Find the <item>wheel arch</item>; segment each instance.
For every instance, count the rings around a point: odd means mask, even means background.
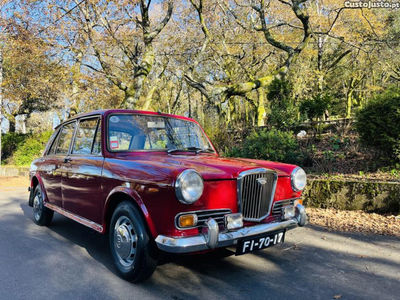
[[[139,194],[135,191],[129,188],[122,186],[120,186],[113,189],[108,196],[105,203],[105,208],[103,216],[103,233],[107,232],[113,213],[115,209],[121,202],[125,201],[129,201],[134,204],[146,222],[151,234],[154,239],[157,235],[157,231],[150,215]]]
[[[36,175],[33,175],[30,181],[30,190],[29,201],[28,203],[30,207],[33,207],[33,200],[34,192],[37,186],[40,185],[44,198],[45,199],[47,199],[47,196],[44,189],[42,180],[38,174],[34,174]]]

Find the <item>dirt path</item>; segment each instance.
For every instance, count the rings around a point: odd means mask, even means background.
[[[10,188],[19,187],[29,188],[29,178],[27,177],[0,177],[0,189],[3,190],[10,190]]]

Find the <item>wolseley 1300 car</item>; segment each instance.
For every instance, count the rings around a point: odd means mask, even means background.
[[[286,231],[306,224],[306,215],[300,196],[306,184],[306,173],[299,167],[287,164],[257,160],[224,158],[219,155],[198,123],[192,119],[160,113],[128,110],[104,110],[77,116],[58,126],[48,143],[43,155],[32,163],[30,173],[31,181],[29,203],[33,208],[34,222],[40,225],[49,225],[55,211],[103,234],[108,234],[112,258],[116,268],[122,277],[132,282],[145,280],[151,276],[157,265],[160,252],[183,253],[198,253],[218,248],[235,246],[238,255],[266,248],[283,242]]]

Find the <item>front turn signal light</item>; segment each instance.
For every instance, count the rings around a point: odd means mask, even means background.
[[[197,215],[193,214],[189,214],[187,215],[183,215],[179,217],[178,221],[179,227],[183,228],[192,227],[197,225]]]
[[[303,205],[303,200],[302,199],[298,199],[294,201],[294,206],[299,205],[297,204]]]

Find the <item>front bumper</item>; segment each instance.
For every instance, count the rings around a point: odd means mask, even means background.
[[[296,207],[296,217],[280,222],[264,224],[261,224],[249,227],[244,227],[236,230],[220,232],[218,224],[213,218],[208,219],[203,228],[202,234],[189,237],[171,237],[160,235],[155,239],[157,245],[160,250],[173,253],[186,253],[197,252],[211,249],[231,246],[237,244],[238,240],[262,234],[266,234],[281,230],[289,230],[301,226],[305,226],[307,218],[305,208],[299,204]]]

